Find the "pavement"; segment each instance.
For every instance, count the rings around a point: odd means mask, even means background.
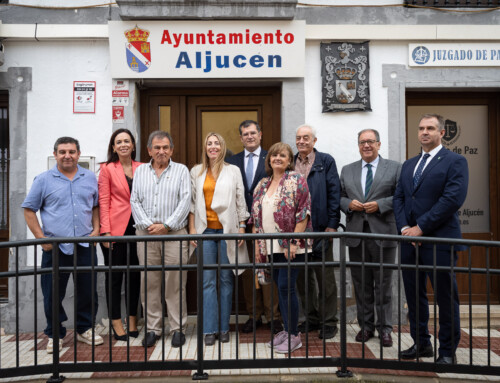
[[[446,373],[360,368],[349,368],[354,377],[347,379],[336,378],[337,367],[307,367],[305,368],[219,369],[205,370],[209,375],[209,381],[234,382],[277,382],[325,382],[330,381],[355,382],[428,382],[444,381],[455,382],[500,381],[500,376]],[[255,345],[253,334],[244,334],[240,332],[236,343],[235,324],[231,324],[231,342],[219,345],[218,341],[214,346],[204,346],[204,356],[206,360],[235,360],[238,353],[238,360],[254,359],[271,359],[271,349],[264,344],[270,339],[270,330],[265,326],[259,328],[255,335]],[[181,350],[170,346],[171,336],[166,336],[145,352],[141,344],[144,331],[136,338],[130,338],[128,360],[133,361],[169,361],[184,360],[196,360],[197,354],[196,317],[190,317],[186,330],[186,343]],[[194,370],[159,370],[161,371],[64,373],[67,380],[90,379],[94,382],[107,381],[123,381],[131,379],[165,380],[167,376],[170,383],[191,381]],[[490,330],[490,343],[488,348],[487,329],[472,329],[472,355],[473,365],[487,365],[489,360],[490,365],[500,367],[500,331],[496,328]],[[19,337],[19,366],[34,366],[36,357],[37,365],[52,364],[52,355],[46,352],[47,337],[42,333],[22,333]],[[309,333],[307,351],[304,333],[302,336],[303,348],[292,353],[292,357],[309,357],[340,357],[340,334],[324,342],[314,333]],[[12,333],[0,336],[0,382],[21,381],[47,381],[51,375],[41,375],[7,378],[2,377],[2,369],[16,366],[16,337]],[[95,331],[104,337],[104,345],[94,347],[94,362],[109,362],[111,357],[113,362],[127,361],[127,342],[111,340],[110,349],[107,325],[98,324]],[[377,337],[366,342],[364,347],[353,339],[359,330],[359,326],[348,324],[347,329],[347,356],[355,358],[380,359],[380,345]],[[73,331],[69,330],[64,340],[60,358],[61,363],[88,362],[92,361],[92,346],[77,342],[75,351]],[[470,364],[470,330],[462,329],[461,340],[457,353],[458,364]],[[397,360],[398,348],[398,331],[393,332],[394,346],[389,348],[383,348],[383,360]],[[408,327],[404,325],[399,333],[401,337],[401,349],[406,349],[413,344]],[[274,360],[288,358],[288,355],[273,353]],[[422,361],[433,363],[434,358],[423,358]]]

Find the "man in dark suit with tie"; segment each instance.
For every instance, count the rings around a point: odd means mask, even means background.
[[[268,151],[263,150],[260,145],[262,137],[262,133],[259,125],[256,121],[246,120],[241,123],[239,127],[240,138],[245,150],[230,157],[226,161],[231,164],[238,166],[242,174],[245,191],[245,198],[249,212],[251,212],[254,189],[261,179],[267,176],[265,169],[265,159]],[[242,331],[249,334],[262,325],[262,315],[264,314],[268,322],[269,328],[273,320],[273,328],[275,333],[282,331],[283,327],[279,319],[277,286],[274,286],[273,306],[271,308],[271,285],[264,285],[255,291],[255,312],[253,306],[253,300],[255,284],[255,277],[252,270],[246,270],[243,274],[243,289],[246,307],[249,317],[248,321],[244,325]],[[252,241],[247,241],[247,245],[250,262],[252,262],[254,254]],[[251,227],[247,225],[246,232],[252,233]]]
[[[373,129],[366,129],[358,132],[358,144],[361,160],[355,162],[345,166],[342,170],[340,179],[341,185],[341,209],[346,215],[346,231],[397,235],[397,230],[393,210],[393,197],[401,170],[401,163],[382,158],[378,153],[381,145],[379,133]],[[356,298],[358,324],[361,328],[355,339],[359,342],[365,342],[374,336],[375,327],[384,347],[391,347],[393,343],[391,335],[392,329],[392,280],[393,270],[385,268],[382,273],[382,282],[379,268],[364,268],[364,286],[361,267],[352,267],[351,272]],[[346,243],[349,249],[350,262],[362,262],[391,264],[395,262],[397,241],[363,240],[358,238],[347,238]],[[378,317],[375,322],[375,310]]]
[[[427,114],[421,118],[418,129],[418,138],[422,148],[422,153],[404,163],[393,200],[393,205],[398,231],[404,236],[421,236],[430,237],[461,238],[461,231],[457,212],[465,201],[468,185],[468,165],[465,158],[444,148],[440,142],[444,134],[444,119],[441,115]],[[460,339],[459,300],[455,276],[448,271],[438,272],[435,282],[432,273],[420,272],[417,281],[415,269],[403,269],[402,273],[409,313],[411,335],[415,343],[412,347],[399,353],[402,359],[414,359],[420,357],[433,357],[433,350],[428,329],[429,310],[426,289],[427,274],[432,283],[439,308],[439,356],[436,363],[445,364],[456,364],[455,352]],[[434,265],[434,245],[404,242],[401,247],[401,263],[405,264]],[[435,245],[436,265],[449,267],[457,262],[457,251],[465,250],[465,246]],[[416,322],[418,309],[418,323]]]

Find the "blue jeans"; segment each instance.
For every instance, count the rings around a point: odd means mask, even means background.
[[[274,268],[273,279],[278,287],[279,303],[281,314],[284,324],[284,330],[294,335],[298,335],[298,323],[299,309],[296,291],[296,283],[299,269],[297,268],[290,267],[290,281],[288,278],[288,267],[283,268]],[[276,253],[272,255],[274,263],[288,263],[288,262],[283,253]],[[295,259],[290,262],[304,262],[304,254],[298,254]],[[288,310],[290,306],[290,318],[288,318]],[[290,292],[290,302],[288,299],[288,295]]]
[[[93,327],[92,308],[92,296],[91,292],[92,284],[91,273],[78,273],[78,275],[73,274],[77,298],[76,327],[76,331],[80,334]],[[41,274],[41,285],[44,302],[44,309],[47,322],[47,326],[44,332],[49,338],[52,338],[53,332],[52,301],[53,292],[52,289],[52,274]],[[64,338],[66,334],[66,328],[61,324],[69,319],[68,318],[62,304],[65,295],[70,273],[64,273],[60,272],[59,277],[59,333],[60,339]],[[91,248],[75,245],[77,249],[77,266],[91,266]],[[59,267],[73,267],[73,254],[69,255],[62,253],[59,249]],[[42,251],[42,268],[52,268],[52,251]],[[97,275],[94,280],[94,316],[97,312],[98,304],[98,300],[96,287]],[[94,265],[98,266],[96,252],[94,252]]]
[[[221,269],[219,277],[220,299],[220,330],[219,327],[219,309],[217,289],[217,270],[213,269],[203,270],[203,334],[211,334],[229,331],[229,322],[232,305],[233,279],[233,271],[229,269]],[[227,255],[227,247],[225,241],[219,241],[207,240],[203,242],[203,265],[217,265],[219,260],[221,265],[230,263]],[[207,229],[202,234],[223,234],[223,229]],[[220,252],[218,255],[218,245],[220,242]]]

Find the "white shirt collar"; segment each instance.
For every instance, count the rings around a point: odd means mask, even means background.
[[[244,155],[246,159],[250,153],[253,153],[255,156],[260,157],[260,155],[262,148],[259,146],[257,149],[252,152],[248,151],[245,147],[244,151]]]
[[[372,166],[373,167],[377,168],[380,158],[380,156],[377,156],[377,158],[371,162],[370,163]],[[362,168],[364,168],[368,163],[369,162],[366,162],[363,158],[362,161]]]
[[[433,157],[442,149],[443,145],[441,144],[439,145],[435,148],[430,151],[431,152],[425,152],[422,148],[422,152],[423,154],[427,153],[430,154],[431,157]]]

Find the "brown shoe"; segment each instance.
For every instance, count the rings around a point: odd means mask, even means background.
[[[374,337],[374,335],[373,331],[367,330],[360,330],[356,336],[355,338],[356,342],[366,342],[370,339]]]
[[[382,346],[385,347],[392,347],[393,343],[393,341],[390,333],[388,332],[384,332],[380,335],[379,333],[379,338],[383,339],[382,340]]]

